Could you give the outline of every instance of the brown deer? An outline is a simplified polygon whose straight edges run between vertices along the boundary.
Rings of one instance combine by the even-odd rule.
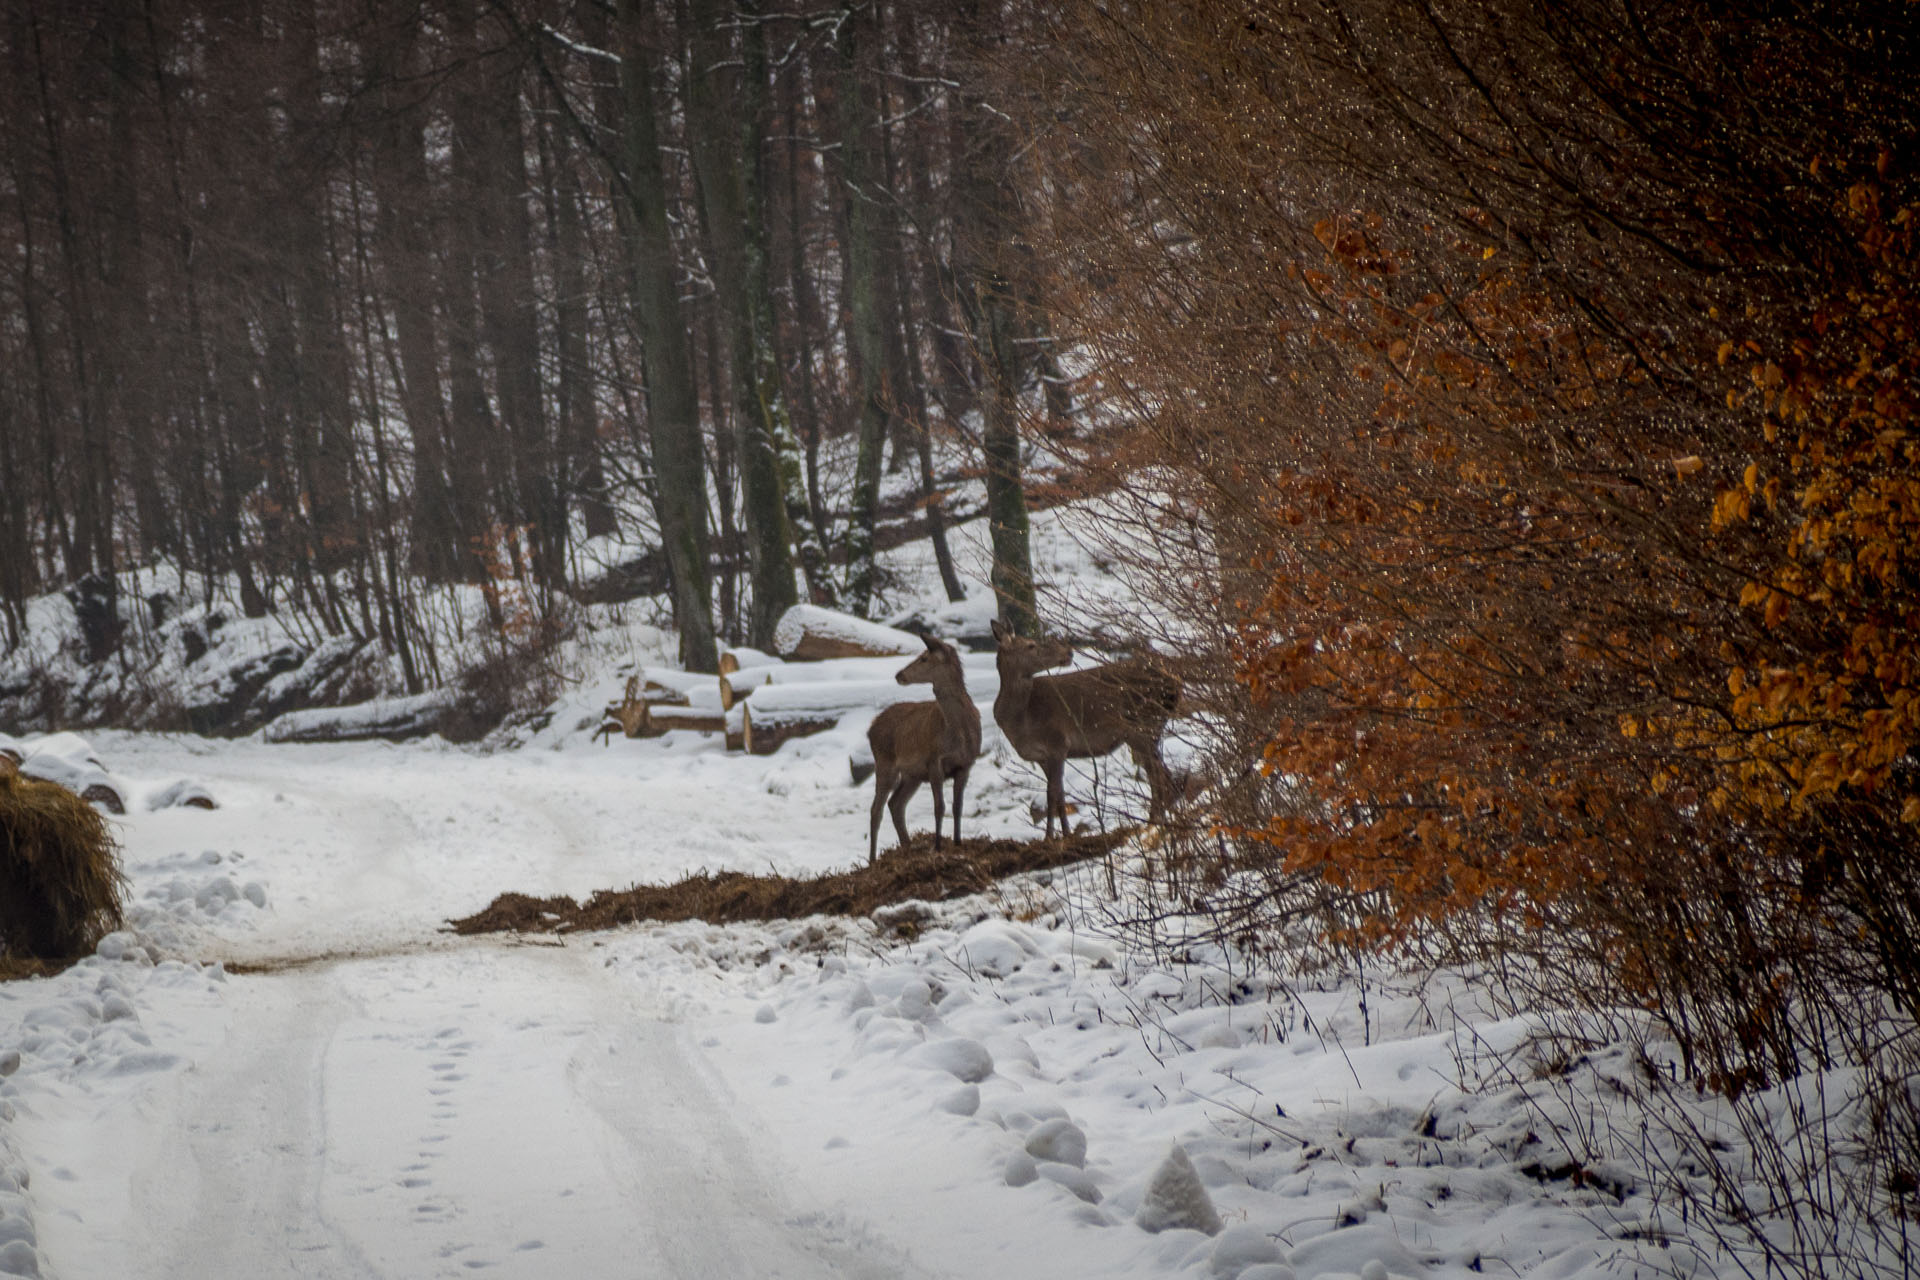
[[[1180,680],[1146,660],[1129,660],[1062,675],[1036,677],[1036,673],[1065,665],[1073,656],[1069,644],[1056,638],[1026,639],[996,620],[991,625],[996,642],[1000,689],[994,704],[994,717],[1019,756],[1042,767],[1047,785],[1045,836],[1052,839],[1054,817],[1059,816],[1062,837],[1068,834],[1063,772],[1067,758],[1101,758],[1124,743],[1148,777],[1151,794],[1150,817],[1159,819],[1174,790],[1158,748],[1165,726],[1180,699]]]
[[[959,841],[964,787],[971,768],[981,751],[981,716],[965,687],[963,666],[956,649],[939,639],[925,637],[925,651],[895,675],[900,684],[931,683],[936,701],[894,704],[879,712],[867,734],[875,763],[875,794],[870,813],[870,865],[877,857],[877,838],[883,806],[890,809],[901,847],[909,842],[903,810],[922,782],[932,783],[935,824],[934,847],[940,848],[944,815],[943,783],[950,777],[953,782],[953,835]]]

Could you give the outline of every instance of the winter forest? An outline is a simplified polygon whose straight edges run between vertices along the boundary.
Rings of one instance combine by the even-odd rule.
[[[1533,1206],[1516,1275],[1882,1276],[1920,1273],[1920,25],[1911,4],[1647,4],[1640,0],[6,0],[0,17],[0,747],[84,731],[141,768],[289,795],[312,768],[338,796],[388,769],[450,805],[522,785],[550,746],[569,854],[614,847],[647,821],[595,798],[630,784],[739,799],[738,846],[546,873],[510,862],[433,901],[427,931],[523,888],[555,912],[611,885],[772,869],[823,873],[866,860],[870,724],[897,666],[944,638],[980,697],[987,738],[965,818],[976,838],[1054,850],[1019,867],[1061,903],[995,921],[1021,958],[1079,955],[1065,922],[1100,917],[1115,969],[1181,994],[1106,1004],[1145,1079],[1180,1052],[1235,1052],[1231,1087],[1279,1088],[1249,1046],[1180,1032],[1250,999],[1291,1034],[1376,1049],[1391,1020],[1452,1046],[1417,1061],[1457,1080],[1446,1103],[1379,1099],[1411,1153],[1360,1165],[1344,1113],[1295,1143],[1296,1105],[1266,1095],[1190,1124],[1226,1152],[1128,1172],[1058,1147],[1060,1113],[1020,1110],[993,1092],[1003,1045],[939,996],[984,978],[899,974],[987,926],[938,912],[901,926],[897,903],[799,967],[889,1015],[832,1023],[849,1041],[946,1017],[993,1065],[939,1055],[942,1121],[1025,1134],[1037,1180],[1080,1217],[1010,1218],[1005,1230],[1036,1258],[1103,1213],[1146,1241],[1053,1274],[1465,1275],[1491,1216],[1460,1243],[1323,1248],[1270,1202],[1312,1160],[1362,1172],[1327,1206],[1328,1239],[1407,1242],[1388,1179],[1445,1145],[1518,1124],[1497,1161]],[[1116,833],[1088,862],[1052,844],[1052,799],[1009,720],[1006,658],[1058,635],[1085,669],[1152,668],[1168,766],[1123,754],[1068,774],[1079,840]],[[607,962],[720,1017],[742,1006],[783,1035],[801,1010],[769,974],[801,951],[717,931],[697,946],[617,935]],[[209,963],[278,884],[304,884],[313,857],[165,932],[130,906],[84,948]],[[782,666],[784,619],[884,638],[815,685]],[[124,843],[132,904],[183,835],[181,812],[135,816]],[[764,750],[639,733],[644,683],[662,725],[758,726]],[[0,1229],[36,1146],[0,1123]],[[862,1245],[820,1274],[948,1274]],[[1125,1110],[1121,1083],[1061,1095],[1083,1125]],[[1604,1222],[1607,1245],[1576,1266],[1555,1213]],[[1315,1154],[1276,1172],[1245,1155],[1248,1134]],[[34,961],[0,990],[90,979]],[[10,1122],[9,1006],[0,1001],[0,1119]],[[1106,997],[1034,988],[1068,1022]],[[704,1051],[756,1060],[745,1018]],[[354,764],[369,738],[408,739],[393,764]],[[1414,1216],[1444,1243],[1452,1221],[1436,1192]],[[29,927],[0,905],[0,967]],[[59,1263],[57,1213],[41,1205],[39,1247]],[[1496,1123],[1473,1109],[1503,1088],[1516,1111]]]

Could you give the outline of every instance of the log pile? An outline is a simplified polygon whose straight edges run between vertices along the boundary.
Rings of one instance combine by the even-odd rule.
[[[905,659],[922,652],[925,643],[916,635],[815,606],[801,604],[783,615],[775,631],[776,654],[741,646],[722,652],[716,677],[664,671],[629,679],[626,699],[609,705],[598,734],[651,737],[678,730],[725,734],[728,748],[766,756],[790,740],[830,730],[851,714],[876,712],[885,705],[924,697],[925,690],[899,686],[893,677]]]

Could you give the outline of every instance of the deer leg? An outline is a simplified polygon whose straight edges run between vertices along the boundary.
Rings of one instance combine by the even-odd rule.
[[[936,851],[942,846],[942,829],[944,821],[944,789],[945,781],[936,764],[931,776],[932,794],[934,813],[933,846]]]
[[[875,780],[875,794],[870,813],[870,847],[869,864],[873,863],[877,856],[877,836],[883,811],[894,785],[894,773],[887,769],[876,769]]]
[[[953,833],[956,844],[961,840],[961,815],[964,790],[970,771],[967,766],[956,770],[952,776],[954,792],[953,806]]]
[[[1068,833],[1066,806],[1064,791],[1064,778],[1065,758],[1048,760],[1044,765],[1047,782],[1047,817],[1045,831],[1046,838],[1053,839],[1053,822],[1056,812],[1059,817],[1061,838],[1065,838]]]
[[[1157,738],[1148,738],[1128,744],[1137,765],[1147,773],[1150,790],[1150,805],[1149,820],[1157,822],[1162,819],[1172,794],[1170,775],[1159,752]]]
[[[908,778],[902,780],[894,790],[889,806],[898,837],[900,847],[904,850],[909,843],[908,831],[904,815],[906,806],[920,784],[918,779]]]

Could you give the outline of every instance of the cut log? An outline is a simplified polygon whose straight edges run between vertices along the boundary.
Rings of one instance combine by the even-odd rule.
[[[686,692],[680,689],[666,686],[649,679],[639,692],[640,700],[650,705],[687,705],[689,700]]]
[[[673,706],[649,708],[647,736],[656,736],[674,730],[691,730],[706,733],[726,732],[726,713],[710,709]]]
[[[772,672],[776,669],[768,666],[756,666],[721,674],[718,678],[718,684],[721,708],[728,710],[751,694],[753,690],[771,682]]]
[[[726,676],[745,667],[772,665],[778,665],[781,661],[778,657],[747,646],[737,646],[724,651],[717,662],[719,675]]]
[[[771,755],[788,741],[828,731],[838,724],[840,716],[826,714],[777,712],[756,716],[750,703],[742,703],[742,744],[748,755]]]
[[[832,729],[849,715],[871,716],[884,707],[898,702],[924,700],[924,690],[892,682],[849,680],[766,685],[755,691],[751,699],[738,704],[747,717],[746,749],[753,755],[773,754],[784,742]]]
[[[743,705],[729,712],[702,707],[650,707],[646,737],[658,737],[675,730],[723,734],[728,750],[741,750],[744,744]]]
[[[770,686],[888,684],[905,664],[898,655],[878,658],[848,658],[806,663],[761,665],[742,668],[719,678],[717,685],[722,706],[729,707]],[[967,674],[968,690],[990,701],[998,689],[997,673],[983,661],[968,664]],[[919,693],[906,696],[924,698],[926,692],[923,687]]]
[[[924,643],[921,638],[910,633],[817,606],[802,604],[789,608],[776,626],[774,644],[780,656],[791,661],[807,662],[852,657],[910,656],[923,652]]]
[[[643,692],[649,695],[655,690],[688,698],[701,689],[711,689],[713,678],[711,674],[661,668],[649,671],[644,675]]]

